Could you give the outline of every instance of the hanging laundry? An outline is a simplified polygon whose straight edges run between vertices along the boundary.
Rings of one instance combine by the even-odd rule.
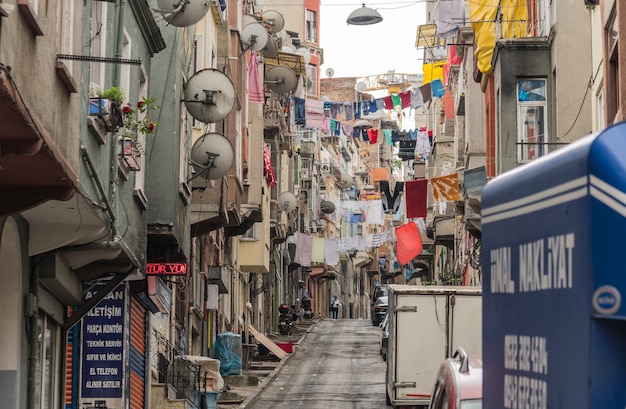
[[[319,263],[323,263],[325,260],[325,241],[323,237],[319,237],[315,236],[316,237],[312,237],[312,247],[311,262]]]
[[[342,123],[341,126],[341,128],[344,134],[348,136],[354,136],[353,133],[353,127],[351,124],[347,123]]]
[[[323,106],[323,101],[321,101],[310,99],[305,99],[305,128],[323,128],[324,111]]]
[[[371,100],[369,103],[369,112],[372,113],[377,111],[378,109],[376,100]]]
[[[378,140],[378,129],[368,129],[367,132],[368,138],[371,144],[376,144]]]
[[[413,160],[415,159],[415,153],[416,141],[408,139],[400,140],[399,143],[399,158],[404,161]]]
[[[428,158],[431,150],[431,146],[426,129],[417,131],[416,144],[416,148],[415,150],[420,159],[424,160]]]
[[[432,188],[433,198],[434,202],[455,201],[459,199],[458,180],[458,173],[454,173],[439,177],[431,178],[430,181]]]
[[[249,89],[248,98],[249,102],[254,103],[264,103],[264,98],[263,87],[259,72],[257,56],[256,52],[251,52],[248,67],[248,75]]]
[[[401,99],[399,94],[395,94],[395,93],[391,95],[392,104],[393,108],[394,109],[399,107],[400,109],[402,106],[402,104]]]
[[[305,124],[305,100],[301,98],[293,96],[294,106],[294,119],[296,124],[303,125]]]
[[[333,121],[324,115],[323,124],[323,132],[328,134],[329,132],[330,134],[331,128],[330,121]]]
[[[344,103],[345,120],[352,120],[354,117],[352,109],[353,108],[351,103]]]
[[[382,196],[382,204],[384,213],[389,214],[394,214],[398,211],[401,201],[400,196],[404,189],[404,182],[396,182],[394,189],[393,196],[390,190],[390,185],[388,181],[381,180],[379,183]]]
[[[389,146],[393,146],[392,135],[392,130],[388,129],[383,129],[383,133],[385,138],[386,144]]]
[[[411,106],[411,101],[412,99],[411,94],[411,90],[408,90],[401,93],[400,94],[401,105],[402,109],[410,108]]]
[[[405,202],[406,210],[406,218],[419,218],[427,216],[427,189],[428,179],[420,179],[422,180],[405,181],[406,198]]]
[[[411,104],[410,106],[412,109],[423,108],[424,113],[426,111],[423,98],[422,93],[420,89],[417,89],[413,90],[412,88],[411,93]]]
[[[333,266],[339,264],[339,244],[337,238],[326,238],[324,242],[325,264]]]
[[[441,98],[445,93],[445,89],[441,80],[439,79],[434,79],[430,84],[433,98],[434,97]]]
[[[430,103],[432,100],[432,92],[430,83],[429,83],[422,85],[419,89],[423,99],[424,107],[429,109]]]
[[[400,265],[405,265],[409,263],[422,252],[423,245],[419,231],[416,224],[414,222],[410,222],[395,228],[397,239],[396,246],[397,260]]]
[[[382,110],[386,108],[386,104],[385,103],[384,98],[379,98],[375,99],[377,110]]]
[[[310,267],[311,265],[313,238],[312,236],[304,233],[299,232],[295,232],[294,235],[296,239],[296,249],[294,259],[293,261],[303,267]]]
[[[359,101],[353,103],[354,117],[356,119],[361,119],[361,102]]]
[[[384,108],[384,109],[389,110],[393,110],[394,105],[391,96],[385,96],[384,98],[383,96]]]
[[[272,187],[276,185],[276,180],[271,161],[271,154],[269,146],[267,143],[264,143],[263,152],[263,171],[264,175],[268,182]]]

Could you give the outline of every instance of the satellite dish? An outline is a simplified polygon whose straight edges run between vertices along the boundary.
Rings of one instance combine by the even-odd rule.
[[[364,92],[366,90],[366,86],[365,82],[361,81],[357,83],[356,86],[357,91],[362,92]]]
[[[164,18],[168,23],[178,27],[185,27],[193,25],[200,21],[210,10],[210,1],[204,0],[196,0],[180,1],[176,2],[171,0],[158,0],[158,9]]]
[[[223,73],[215,69],[205,69],[195,73],[189,80],[186,85],[184,91],[184,100],[186,108],[193,118],[204,123],[214,123],[224,118],[229,114],[233,107],[236,95],[234,86],[230,79]]]
[[[335,206],[333,202],[327,200],[323,200],[320,204],[320,210],[325,214],[330,214],[334,212],[335,210]]]
[[[269,30],[270,33],[276,33],[280,31],[284,28],[284,24],[285,22],[282,14],[277,11],[273,10],[269,10],[262,13],[262,19],[264,23],[270,27]]]
[[[325,72],[327,77],[332,78],[334,75],[334,69],[332,68],[327,68]]]
[[[302,55],[304,58],[304,62],[305,64],[309,64],[311,60],[311,54],[308,48],[305,47],[301,47],[297,49],[295,53],[298,55]]]
[[[246,46],[244,50],[260,51],[265,47],[268,40],[269,35],[267,31],[261,23],[255,22],[247,25],[243,28],[242,35],[242,39]]]
[[[264,56],[268,58],[276,58],[278,55],[278,45],[276,40],[273,36],[269,36],[266,45],[261,51],[263,55]]]
[[[234,158],[234,150],[227,138],[220,134],[214,133],[207,133],[201,137],[193,144],[190,157],[192,166],[195,174],[194,178],[200,178],[206,180],[210,180],[219,179],[226,175],[232,166]]]
[[[340,180],[338,184],[342,189],[346,189],[349,188],[354,185],[354,179],[351,175],[347,174],[342,174]]]
[[[280,211],[284,211],[289,212],[293,211],[297,205],[297,199],[293,193],[287,191],[280,194],[278,198],[278,207]]]
[[[252,23],[258,23],[258,19],[253,15],[249,14],[244,14],[242,20],[242,26],[244,27]]]
[[[278,65],[269,69],[265,74],[265,82],[270,89],[278,93],[287,93],[296,89],[297,83],[297,77],[293,70],[286,66]]]

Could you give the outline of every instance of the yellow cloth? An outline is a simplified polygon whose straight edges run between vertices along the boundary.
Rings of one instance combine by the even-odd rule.
[[[502,0],[501,10],[502,8],[502,38],[523,38],[528,37],[528,25],[527,0]]]
[[[432,82],[433,80],[440,79],[444,83],[443,72],[443,68],[447,61],[445,60],[440,61],[428,64],[423,64],[423,84],[427,84]]]
[[[469,2],[470,14],[470,19],[475,35],[475,41],[476,45],[475,56],[477,62],[477,66],[480,71],[485,74],[491,74],[493,68],[491,64],[493,53],[495,48],[496,36],[496,25],[495,21],[497,14],[499,4],[501,0],[476,0]]]
[[[457,173],[447,175],[430,179],[433,196],[433,200],[435,203],[449,201],[454,201],[459,200],[458,177]]]
[[[315,262],[322,263],[325,261],[325,239],[322,237],[317,237],[313,237],[311,262]]]

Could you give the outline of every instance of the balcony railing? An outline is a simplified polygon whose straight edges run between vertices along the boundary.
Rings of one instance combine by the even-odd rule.
[[[152,362],[153,369],[157,372],[158,382],[169,385],[176,392],[176,399],[184,399],[190,402],[194,407],[199,407],[199,394],[207,391],[207,385],[211,383],[211,379],[206,371],[203,371],[201,367],[187,359],[184,354],[165,338],[161,333],[154,329],[152,341],[153,355],[155,358]]]

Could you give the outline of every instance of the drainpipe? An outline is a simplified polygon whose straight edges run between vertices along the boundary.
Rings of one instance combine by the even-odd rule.
[[[36,392],[36,379],[37,367],[39,359],[39,348],[38,304],[38,292],[39,268],[37,263],[32,269],[30,286],[32,291],[27,295],[29,302],[25,302],[26,306],[25,313],[28,317],[30,329],[29,346],[29,360],[28,383],[28,394],[27,401],[28,409],[36,409],[36,404],[35,400]]]
[[[120,240],[119,233],[119,220],[117,216],[119,204],[118,197],[119,178],[117,150],[120,142],[120,137],[116,130],[115,132],[111,133],[110,142],[110,162],[111,166],[110,173],[110,192],[112,205],[115,216],[112,221],[112,239],[115,243]],[[126,0],[120,0],[119,5],[118,14],[117,33],[114,58],[122,58],[124,34]],[[114,64],[114,71],[113,85],[119,87],[121,83],[121,69],[120,64]]]

